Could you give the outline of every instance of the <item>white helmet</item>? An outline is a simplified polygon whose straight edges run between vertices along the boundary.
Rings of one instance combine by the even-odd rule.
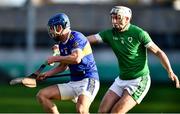
[[[131,19],[132,13],[131,9],[127,7],[123,6],[114,6],[111,11],[110,14],[113,14],[118,15],[122,17],[125,17],[123,16],[128,17]]]

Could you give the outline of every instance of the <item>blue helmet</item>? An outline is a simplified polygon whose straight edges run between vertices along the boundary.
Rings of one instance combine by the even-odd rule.
[[[48,22],[48,26],[52,26],[61,25],[63,29],[68,28],[70,28],[70,23],[69,19],[67,15],[63,13],[58,13],[60,14],[57,14],[51,17]]]

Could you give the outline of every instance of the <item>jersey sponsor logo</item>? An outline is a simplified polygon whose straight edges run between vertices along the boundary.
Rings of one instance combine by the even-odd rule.
[[[113,37],[113,40],[117,40],[115,41],[120,40],[120,41],[123,45],[125,43],[124,38],[125,37],[121,37],[118,39],[117,37]],[[128,37],[128,42],[132,43],[133,39],[133,37]]]
[[[113,40],[118,40],[118,38],[117,37],[113,37]]]
[[[113,40],[117,40],[116,41],[120,40],[121,43],[124,44],[124,38],[123,37],[117,38],[119,37],[113,37]]]
[[[117,37],[113,37],[113,40],[120,40],[121,43],[124,44],[125,44],[125,39],[124,41],[125,38],[124,37],[120,37],[119,39]],[[127,38],[128,42],[132,43],[133,39],[132,37],[129,37]]]

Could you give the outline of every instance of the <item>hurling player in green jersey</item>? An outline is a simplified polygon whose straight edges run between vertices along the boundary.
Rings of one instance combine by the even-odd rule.
[[[116,113],[125,113],[132,109],[135,105],[140,103],[147,93],[150,87],[150,78],[148,64],[147,53],[147,49],[157,56],[161,62],[162,66],[166,69],[170,79],[176,83],[176,87],[178,88],[180,87],[178,77],[174,73],[171,67],[169,60],[167,56],[152,40],[147,32],[140,28],[130,23],[132,16],[132,12],[130,8],[123,6],[116,6],[112,8],[110,13],[112,25],[113,27],[109,29],[102,31],[97,34],[88,36],[88,40],[92,43],[96,43],[105,42],[111,47],[117,58],[120,72],[118,76],[105,95],[100,105],[99,110],[100,113],[109,113],[107,112]]]

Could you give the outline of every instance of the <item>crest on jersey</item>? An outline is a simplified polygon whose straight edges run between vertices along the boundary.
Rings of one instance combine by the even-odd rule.
[[[77,48],[79,44],[78,42],[74,42],[72,46],[74,47],[72,48]]]
[[[71,33],[69,39],[73,39],[74,37]]]
[[[133,39],[132,37],[128,37],[128,41],[131,43]]]

